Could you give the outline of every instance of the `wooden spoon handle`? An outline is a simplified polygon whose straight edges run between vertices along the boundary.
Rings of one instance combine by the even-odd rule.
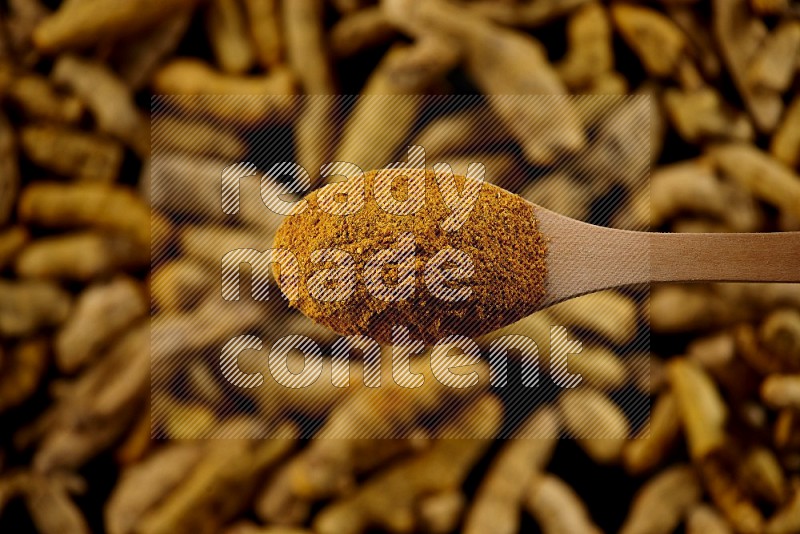
[[[719,233],[685,234],[657,233],[650,234],[650,258],[651,280],[655,282],[682,281],[730,281],[753,282],[800,282],[800,232],[780,232],[776,233],[749,233],[729,234]]]

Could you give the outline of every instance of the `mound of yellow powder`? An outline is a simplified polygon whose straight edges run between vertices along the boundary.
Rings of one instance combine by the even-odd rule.
[[[457,334],[475,337],[512,323],[532,312],[544,293],[546,240],[538,229],[532,206],[521,198],[490,184],[480,184],[480,191],[469,216],[456,231],[445,231],[440,224],[451,212],[446,205],[433,171],[426,171],[425,205],[411,215],[395,215],[382,210],[373,193],[376,179],[392,181],[391,192],[400,201],[408,192],[409,180],[398,171],[374,171],[365,174],[364,202],[361,210],[349,215],[333,215],[320,208],[321,189],[308,195],[305,210],[286,218],[276,235],[274,246],[291,252],[297,258],[302,272],[298,299],[290,303],[309,317],[343,335],[365,334],[382,343],[391,343],[393,325],[408,328],[411,337],[431,344],[448,335]],[[402,300],[388,301],[371,294],[363,268],[377,252],[397,246],[398,238],[409,233],[414,235],[414,293]],[[346,300],[327,302],[312,297],[306,281],[318,270],[341,266],[332,262],[310,262],[312,251],[331,248],[348,253],[354,260],[356,277],[353,291]],[[470,288],[469,297],[462,300],[446,300],[433,295],[425,281],[425,268],[431,258],[449,246],[469,256],[473,267],[470,277],[443,283],[446,288]],[[402,282],[390,266],[383,270],[384,282],[388,287]],[[462,191],[467,178],[456,175],[455,183]]]

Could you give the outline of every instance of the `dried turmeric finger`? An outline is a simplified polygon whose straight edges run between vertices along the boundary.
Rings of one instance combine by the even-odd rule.
[[[519,531],[521,510],[524,498],[533,478],[546,467],[555,448],[559,427],[558,413],[554,409],[546,407],[535,412],[519,431],[522,439],[510,441],[498,453],[480,487],[464,523],[462,532],[469,534],[491,531],[497,534],[511,534]]]
[[[124,233],[143,246],[150,246],[150,211],[147,205],[131,190],[123,186],[89,183],[65,184],[41,182],[30,185],[23,192],[18,205],[18,213],[21,220],[29,224],[50,228],[88,227]]]
[[[211,443],[207,452],[177,487],[167,494],[161,503],[142,518],[135,531],[144,534],[164,534],[178,532],[215,533],[225,523],[245,509],[248,502],[246,495],[252,495],[260,478],[292,449],[294,441],[287,439],[277,440],[223,440]]]
[[[39,56],[32,46],[32,34],[40,22],[50,14],[50,8],[38,0],[9,0],[4,16],[6,24],[4,29],[8,39],[10,47],[23,65],[30,65],[38,62]]]
[[[800,217],[800,176],[766,153],[751,145],[739,143],[731,143],[712,147],[710,155],[714,163],[721,172],[740,184],[755,196],[796,217]]]
[[[418,451],[423,448],[419,440],[413,439],[374,440],[366,439],[351,440],[347,443],[342,442],[336,443],[328,439],[324,429],[319,435],[325,443],[320,442],[304,451],[291,464],[291,486],[295,494],[311,500],[318,500],[343,495],[353,490],[357,485],[357,477],[380,468],[399,458]]]
[[[242,74],[250,70],[255,62],[255,51],[249,35],[244,7],[239,0],[211,0],[205,8],[205,25],[210,45],[218,66],[224,72],[234,74]]]
[[[19,251],[23,249],[30,239],[30,234],[26,228],[19,226],[13,226],[0,231],[0,269],[2,269],[11,263]]]
[[[268,69],[279,65],[282,59],[284,45],[280,25],[279,14],[280,0],[244,0],[244,4],[247,15],[247,19],[257,59],[262,67]]]
[[[581,375],[585,384],[593,387],[601,391],[611,391],[623,387],[627,381],[627,370],[622,357],[610,349],[600,346],[584,346],[580,353],[569,356],[569,372]]]
[[[253,231],[246,228],[233,228],[220,225],[198,225],[194,226],[186,226],[181,232],[179,239],[180,244],[188,259],[197,261],[207,266],[212,264],[215,268],[219,260],[218,254],[221,249],[231,250],[237,247],[244,247],[247,243],[252,241]]]
[[[5,224],[11,217],[19,187],[20,177],[17,156],[17,143],[15,134],[12,126],[4,114],[0,113],[0,224]]]
[[[517,191],[522,181],[520,178],[521,174],[520,162],[514,154],[499,152],[489,152],[485,153],[461,154],[444,154],[437,160],[448,163],[456,175],[467,175],[470,163],[483,163],[486,173],[485,178],[486,183],[490,183],[513,192]],[[426,152],[426,158],[432,159]]]
[[[343,436],[355,435],[352,430],[342,432],[339,428],[343,417],[349,417],[360,409],[349,399],[341,404],[329,417],[324,428],[318,433],[318,439],[296,456],[264,487],[256,502],[256,511],[261,518],[268,522],[293,525],[303,523],[308,515],[311,502],[340,496],[352,491],[356,486],[356,477],[379,469],[389,462],[421,449],[420,441],[413,439],[337,439]],[[380,412],[373,409],[373,420],[381,417]],[[368,431],[367,435],[375,435],[373,431]],[[366,424],[374,426],[375,420]]]
[[[380,6],[371,6],[344,16],[331,30],[329,38],[329,45],[333,56],[337,58],[347,58],[367,49],[386,43],[395,36],[396,32],[389,22]]]
[[[789,6],[788,0],[750,0],[750,5],[755,13],[759,15],[774,15],[783,13],[788,10]]]
[[[794,449],[800,447],[800,419],[798,413],[791,409],[781,409],[778,413],[774,426],[773,433],[773,441],[776,447],[781,450]]]
[[[177,11],[145,33],[122,43],[115,49],[111,60],[120,76],[132,90],[139,90],[149,82],[154,72],[163,61],[175,51],[188,28],[192,15],[192,8],[186,7]]]
[[[712,4],[713,33],[723,59],[741,97],[759,132],[771,132],[779,121],[783,108],[782,98],[778,92],[753,86],[748,77],[747,68],[754,55],[762,43],[767,31],[765,24],[759,17],[751,17],[747,0],[715,0]]]
[[[105,509],[105,525],[110,534],[132,534],[138,521],[151,509],[159,504],[179,483],[185,479],[201,459],[205,451],[200,442],[187,441],[179,443],[171,443],[159,449],[148,456],[141,462],[124,469],[119,482],[112,493]]]
[[[296,75],[303,90],[308,94],[332,94],[334,90],[334,81],[325,43],[323,21],[324,2],[320,0],[297,0],[290,2],[283,2],[283,10],[282,14],[286,35],[286,51],[289,64]]]
[[[72,177],[78,180],[108,183],[116,181],[124,154],[122,145],[106,137],[74,130],[50,124],[52,125],[31,125],[23,127],[20,136],[20,144],[27,157],[36,165],[61,175]]]
[[[629,90],[629,85],[627,80],[621,73],[614,71],[607,71],[592,79],[585,89],[585,94],[606,95],[620,95],[627,94]]]
[[[524,198],[533,202],[547,209],[578,220],[587,220],[590,209],[589,203],[581,200],[590,196],[590,190],[588,185],[575,179],[564,173],[557,172],[540,178],[527,185],[520,194]]]
[[[214,69],[204,61],[197,59],[177,58],[159,68],[153,75],[152,84],[154,90],[158,93],[190,96],[183,98],[165,98],[163,102],[189,113],[199,113],[222,121],[245,126],[275,122],[280,123],[291,119],[295,101],[289,96],[295,94],[295,84],[293,75],[287,68],[276,68],[266,75],[248,76],[228,75]],[[241,95],[242,101],[247,105],[230,106],[222,99],[214,97],[218,95]]]
[[[655,287],[652,293],[650,305],[651,317],[651,325],[654,331],[668,333],[705,330],[717,326],[723,326],[748,317],[751,310],[736,306],[709,288],[699,289],[676,285],[663,285]]]
[[[794,20],[787,20],[780,23],[764,40],[760,48],[747,66],[747,81],[753,87],[783,93],[789,88],[793,80],[796,67],[796,62],[795,58],[800,51],[800,23]]]
[[[181,258],[157,267],[151,276],[151,297],[153,304],[157,306],[160,312],[172,312],[189,311],[194,308],[207,296],[211,289],[209,281],[215,278],[212,271],[198,262],[185,258]]]
[[[713,381],[699,365],[686,358],[674,358],[667,365],[669,382],[676,399],[682,423],[688,443],[690,455],[694,459],[699,460],[722,448],[725,442],[724,426],[727,419],[727,408]]]
[[[325,2],[321,0],[297,0],[290,2],[283,2],[282,14],[285,31],[287,60],[305,95],[315,95],[305,99],[294,126],[296,161],[307,169],[315,171],[330,159],[330,153],[333,148],[332,139],[335,134],[334,114],[336,103],[334,98],[321,95],[333,95],[336,90],[331,66],[327,51],[324,25],[323,27]]]
[[[673,532],[688,511],[699,502],[702,495],[700,483],[692,468],[686,465],[677,465],[666,469],[655,476],[643,485],[634,498],[628,516],[620,530],[620,534],[668,534]]]
[[[312,172],[312,176],[316,175],[315,171],[330,161],[330,155],[334,145],[332,140],[335,134],[334,114],[336,110],[336,98],[329,95],[311,95],[303,100],[303,105],[294,124],[294,139],[297,163]]]
[[[414,530],[419,520],[415,509],[423,496],[454,489],[460,486],[469,470],[485,451],[489,442],[484,440],[456,440],[448,439],[434,442],[427,450],[405,461],[399,462],[365,482],[351,495],[334,502],[323,509],[314,519],[314,531],[322,534],[335,533],[340,534],[361,533],[372,527],[381,527],[393,532],[408,532]],[[486,421],[494,421],[494,431],[498,429],[502,411],[500,404],[490,396],[484,396],[449,425],[457,429],[477,425],[485,429]]]
[[[259,526],[251,522],[241,521],[225,529],[223,534],[312,534],[312,532],[308,530],[300,528],[285,527],[279,526]]]
[[[13,337],[23,336],[34,333],[40,329],[61,324],[66,318],[71,308],[71,296],[54,283],[46,281],[14,281],[0,280],[0,331],[4,336]]]
[[[230,160],[216,157],[201,156],[183,152],[162,152],[158,148],[159,154],[151,165],[152,182],[149,194],[152,207],[168,216],[182,215],[189,216],[191,220],[223,220],[227,215],[220,209],[219,188],[216,180],[196,180],[197,176],[201,176],[213,169],[223,170],[230,164]],[[248,202],[259,208],[258,213],[268,217],[272,212],[266,209],[258,193],[250,194],[243,191],[240,195],[241,199],[240,216],[244,218],[247,212]],[[156,147],[170,142],[160,140],[170,135],[169,129],[161,129],[161,122],[154,122],[153,140]],[[153,237],[165,237],[173,229],[165,225]],[[243,182],[242,189],[247,185]]]
[[[7,92],[9,100],[29,119],[68,124],[73,124],[79,121],[83,115],[85,109],[80,99],[73,95],[65,95],[58,92],[48,78],[35,73],[23,72],[16,75]]]
[[[690,510],[686,519],[686,530],[687,534],[733,534],[733,531],[723,517],[712,507],[706,504],[699,504]]]
[[[345,14],[353,12],[364,8],[367,0],[332,0],[331,2],[337,10],[341,13]]]
[[[83,232],[43,238],[34,241],[22,250],[15,263],[15,269],[18,275],[26,277],[63,279],[86,281],[118,271],[143,267],[149,263],[150,256],[148,248],[122,234],[106,234],[93,231]]]
[[[717,453],[710,455],[698,463],[698,468],[701,479],[716,506],[724,515],[737,533],[746,534],[757,534],[763,532],[764,518],[760,511],[741,488],[734,476],[735,468],[730,460]]]
[[[19,405],[30,397],[36,390],[47,369],[49,361],[49,347],[47,341],[41,338],[32,338],[20,342],[5,354],[0,351],[0,413]]]
[[[654,171],[651,182],[650,225],[657,227],[681,214],[695,214],[721,221],[733,231],[753,231],[759,228],[762,222],[762,216],[755,201],[746,189],[739,185],[723,181],[715,174],[712,162],[705,158],[698,158],[660,167]]]
[[[689,51],[692,58],[696,60],[706,79],[711,80],[717,79],[721,70],[721,62],[714,42],[706,27],[706,22],[702,14],[690,4],[671,3],[664,6],[669,17],[684,33],[688,39]]]
[[[114,452],[114,458],[121,467],[127,466],[140,461],[144,458],[153,447],[151,435],[151,420],[149,406],[139,414]]]
[[[581,118],[587,125],[587,129],[592,132],[592,138],[575,158],[575,176],[587,176],[600,177],[585,181],[589,187],[589,198],[603,197],[616,185],[635,191],[642,191],[649,171],[649,159],[646,145],[650,132],[651,107],[646,98],[634,97],[627,99],[609,97],[603,98],[575,99],[575,106]]]
[[[727,105],[720,94],[716,89],[704,85],[695,89],[689,90],[667,89],[664,95],[664,103],[670,119],[678,132],[685,140],[691,143],[712,139],[729,139],[747,141],[752,140],[754,136],[754,130],[747,116]]]
[[[788,375],[783,375],[775,374],[767,377],[761,385],[761,398],[767,405],[773,408],[792,408],[796,409],[800,408],[800,374]]]
[[[755,326],[749,323],[745,323],[736,326],[733,331],[734,338],[736,343],[737,355],[755,370],[763,374],[776,373],[784,370],[782,359],[769,353],[759,342]]]
[[[721,216],[726,209],[720,194],[721,185],[713,172],[713,168],[708,161],[701,159],[695,159],[661,167],[654,172],[652,179],[652,187],[656,191],[652,196],[653,200],[650,210],[650,224],[655,227],[660,226],[680,212],[696,212],[705,213],[715,216]]]
[[[770,153],[778,160],[785,164],[787,167],[796,169],[800,163],[800,96],[796,96],[792,101],[785,113],[782,121],[773,135],[770,146]]]
[[[713,374],[731,364],[736,355],[736,342],[731,332],[727,331],[723,331],[718,333],[696,339],[689,344],[686,349],[686,353],[690,359],[698,363],[703,368]]]
[[[769,518],[764,529],[764,534],[791,534],[800,530],[800,490],[795,487],[793,496],[783,507],[779,508],[773,516]]]
[[[159,115],[152,119],[152,128],[158,132],[156,136],[159,154],[168,151],[224,158],[233,162],[242,160],[247,153],[248,148],[245,142],[236,132],[211,124],[199,117],[172,117]]]
[[[33,38],[36,48],[47,53],[57,52],[64,49],[92,45],[107,39],[111,39],[130,34],[152,27],[165,17],[185,7],[194,5],[197,0],[121,0],[105,6],[101,9],[92,1],[66,2],[54,13],[41,22],[34,31]]]
[[[197,402],[183,402],[175,400],[169,403],[167,407],[160,410],[153,417],[153,427],[158,434],[168,439],[189,439],[210,438],[222,421],[214,412],[211,407]]]
[[[759,339],[764,348],[781,361],[787,370],[800,370],[800,311],[790,308],[782,308],[774,311],[767,316],[761,325],[758,333]]]
[[[108,352],[74,381],[65,386],[57,402],[38,422],[41,441],[33,459],[34,468],[41,472],[56,472],[62,470],[76,469],[118,440],[124,433],[144,405],[150,377],[150,358],[149,354],[150,334],[149,325],[145,322],[130,328]]]
[[[149,154],[150,146],[149,133],[145,118],[135,106],[131,89],[108,67],[104,64],[70,54],[66,54],[59,57],[52,70],[51,77],[56,83],[67,87],[84,102],[93,115],[98,131],[116,138],[128,145],[140,156],[145,157]]]
[[[539,41],[528,35],[497,26],[482,17],[460,9],[457,5],[445,0],[394,0],[385,3],[387,17],[404,32],[422,39],[431,33],[446,36],[463,50],[465,71],[483,92],[490,95],[563,94],[566,90],[556,71],[548,61],[544,48]],[[584,146],[585,138],[580,119],[567,98],[535,100],[497,96],[489,99],[489,105],[506,125],[520,144],[527,159],[534,163],[549,164],[563,151],[573,152]]]
[[[130,278],[118,277],[108,283],[91,286],[84,290],[76,301],[73,312],[56,336],[55,347],[56,363],[62,372],[70,374],[89,363],[107,344],[120,334],[137,319],[145,315],[147,308],[142,288]]]
[[[502,24],[510,26],[531,27],[537,27],[570,13],[578,7],[591,0],[521,0],[510,2],[505,1],[501,2],[494,0],[475,0],[467,5],[475,13]]]
[[[744,490],[755,497],[777,506],[785,501],[787,494],[787,482],[783,472],[783,468],[772,450],[763,446],[755,446],[746,452],[738,467],[739,479]]]
[[[732,284],[713,284],[712,289],[735,308],[751,308],[750,314],[740,312],[742,317],[758,318],[777,308],[786,307],[800,307],[800,284],[757,284],[736,283]]]
[[[636,302],[632,298],[615,291],[606,291],[588,295],[550,307],[549,312],[566,327],[585,330],[597,335],[614,343],[622,344],[630,341],[636,333],[638,312]],[[603,309],[603,314],[597,311]]]
[[[586,506],[570,486],[554,475],[539,475],[535,476],[525,499],[526,507],[537,522],[543,534],[598,534],[602,532],[593,522]]]
[[[598,391],[584,387],[564,391],[559,398],[558,404],[564,417],[564,424],[569,436],[578,440],[579,446],[596,462],[606,464],[615,462],[619,459],[625,444],[625,439],[629,437],[630,429],[629,423],[622,409],[606,395]]]
[[[294,459],[274,474],[267,478],[265,486],[259,492],[255,500],[254,507],[257,516],[262,520],[271,524],[291,526],[299,526],[306,522],[311,513],[312,500],[306,497],[301,496],[292,490],[292,468]]]
[[[609,16],[606,10],[600,3],[592,2],[579,7],[571,14],[567,24],[568,51],[565,57],[556,67],[561,78],[569,89],[577,90],[587,87],[613,68],[614,58],[612,43],[612,30]]]
[[[795,307],[800,305],[800,284],[715,284],[703,287],[672,284],[654,287],[651,300],[651,323],[654,330],[661,332],[679,332],[698,331],[731,325],[741,321],[754,321],[775,308],[790,306]]]
[[[344,126],[341,142],[336,150],[336,160],[354,163],[364,169],[380,168],[390,163],[393,157],[401,148],[424,100],[417,94],[426,90],[434,80],[453,67],[458,58],[458,50],[451,47],[449,42],[436,38],[422,39],[411,45],[394,45],[385,55],[368,80],[356,105]],[[386,98],[382,95],[405,95],[397,98]],[[386,128],[385,124],[392,124],[393,128]]]
[[[466,505],[466,498],[460,490],[446,490],[446,491],[434,494],[424,498],[418,505],[421,529],[425,532],[431,534],[446,534],[454,531],[460,522],[463,511]]]
[[[652,470],[663,462],[676,445],[681,431],[677,401],[671,391],[665,390],[659,394],[653,407],[648,427],[642,429],[639,435],[625,445],[623,452],[623,462],[626,469],[630,474],[637,475]]]
[[[15,493],[23,498],[30,517],[37,531],[43,534],[56,534],[62,532],[69,532],[77,534],[89,534],[90,530],[84,517],[80,510],[70,497],[68,491],[63,482],[55,477],[50,477],[30,472],[18,472],[11,475],[15,480],[11,481],[10,493]]]
[[[686,36],[669,18],[651,8],[631,4],[617,3],[611,6],[611,15],[613,20],[626,42],[636,53],[645,68],[651,75],[659,77],[669,77],[676,74],[680,61],[685,55],[687,47]]]
[[[449,114],[436,118],[426,125],[416,138],[413,144],[425,148],[427,159],[437,161],[450,161],[443,158],[444,154],[456,154],[473,151],[508,140],[510,134],[499,124],[492,128],[481,128],[491,111],[487,107],[482,106],[476,108]]]

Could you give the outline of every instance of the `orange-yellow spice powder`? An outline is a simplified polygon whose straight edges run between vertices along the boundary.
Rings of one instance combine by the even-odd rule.
[[[382,343],[391,343],[393,325],[408,328],[412,338],[432,343],[453,334],[475,337],[512,323],[533,312],[545,292],[546,264],[546,239],[538,229],[532,205],[515,195],[488,183],[482,184],[472,212],[460,228],[451,232],[444,231],[439,224],[449,215],[433,171],[426,171],[425,205],[413,215],[394,215],[383,210],[372,195],[376,176],[384,176],[373,171],[365,174],[365,196],[363,208],[350,215],[333,215],[322,210],[317,200],[318,192],[312,192],[306,198],[308,204],[304,211],[287,217],[277,232],[274,247],[292,252],[298,260],[302,274],[298,299],[290,303],[315,321],[343,335],[365,334]],[[409,232],[415,236],[415,289],[411,298],[393,303],[379,299],[370,294],[363,278],[363,267],[378,251],[392,247],[400,235]],[[311,297],[305,282],[316,270],[334,267],[332,263],[310,263],[312,251],[334,247],[349,253],[354,259],[358,278],[352,295],[343,302],[324,302]],[[445,301],[431,294],[424,279],[425,266],[430,258],[448,246],[468,254],[474,267],[471,277],[447,283],[471,289],[470,297],[463,301]],[[407,190],[407,179],[399,175],[393,178],[392,191],[399,200]],[[465,176],[455,176],[455,183],[463,190]],[[391,285],[391,270],[387,269],[385,283]]]

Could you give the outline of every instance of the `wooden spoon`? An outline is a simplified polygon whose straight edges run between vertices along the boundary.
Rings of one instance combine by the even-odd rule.
[[[708,281],[731,282],[800,282],[800,232],[760,233],[656,233],[617,230],[581,222],[534,205],[535,214],[539,222],[539,229],[548,239],[546,296],[541,303],[541,309],[584,294],[627,285],[654,282],[695,282]]]
[[[414,292],[412,297],[381,299],[389,304],[371,305],[376,285],[367,292],[349,293],[334,305],[319,301],[309,293],[298,292],[293,304],[309,317],[343,335],[364,334],[387,344],[393,341],[393,326],[397,321],[411,329],[412,338],[431,343],[451,334],[480,335],[507,325],[538,310],[584,294],[622,286],[655,282],[721,281],[800,282],[800,232],[768,234],[667,234],[617,230],[584,223],[548,210],[493,185],[483,184],[476,202],[481,202],[481,217],[469,220],[461,230],[467,234],[473,250],[473,261],[483,269],[483,281],[470,299],[464,302],[441,299],[428,291]],[[398,239],[402,228],[409,228],[406,216],[383,211],[373,193],[365,196],[367,204],[349,216],[347,231],[342,230],[340,217],[321,208],[318,195],[333,199],[333,193],[323,188],[308,195],[311,209],[304,207],[284,221],[276,233],[274,248],[288,250],[300,257],[309,257],[318,248],[353,250],[363,258],[374,258]],[[416,228],[436,228],[440,222],[435,219],[448,206],[434,194],[425,198],[435,204],[414,215]],[[361,187],[372,192],[376,180],[385,180],[417,170],[397,169],[388,174],[367,173]],[[427,171],[425,187],[440,187],[434,171]],[[429,231],[438,238],[436,248],[452,244],[445,235]],[[437,252],[423,242],[420,246],[429,256]],[[379,232],[373,218],[380,215],[383,227]],[[547,252],[543,258],[541,239],[547,239]],[[538,278],[532,270],[541,268],[544,260],[545,268]],[[537,219],[536,228],[529,217]],[[484,241],[479,247],[471,243]],[[505,231],[504,239],[496,238]]]

